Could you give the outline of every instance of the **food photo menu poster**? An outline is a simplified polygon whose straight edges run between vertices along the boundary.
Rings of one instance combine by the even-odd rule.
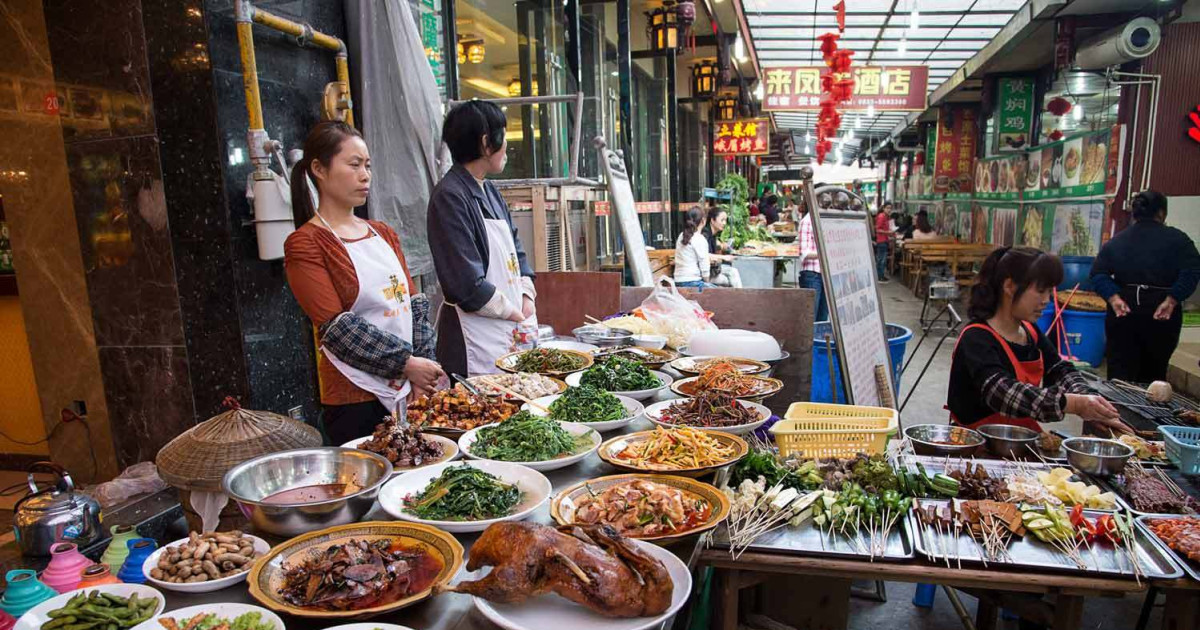
[[[832,290],[831,308],[835,311],[841,338],[839,342],[848,373],[852,400],[846,401],[857,405],[880,406],[880,400],[876,385],[874,367],[879,364],[890,367],[887,371],[891,375],[887,342],[884,336],[883,316],[879,305],[874,276],[874,261],[867,228],[863,219],[845,219],[823,218],[820,222],[820,243],[825,255],[824,267]]]

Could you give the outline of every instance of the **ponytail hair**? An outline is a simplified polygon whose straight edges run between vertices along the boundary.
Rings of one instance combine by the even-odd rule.
[[[685,223],[682,238],[681,245],[686,246],[690,243],[692,238],[705,218],[705,214],[699,206],[694,206],[685,213]]]
[[[328,168],[334,157],[340,153],[343,142],[350,137],[363,138],[359,131],[342,121],[322,121],[313,126],[307,136],[303,145],[303,157],[293,166],[290,181],[290,189],[295,227],[299,228],[315,215],[316,205],[309,187],[309,181],[316,188],[317,180],[312,173],[312,162],[317,161]]]
[[[1148,190],[1138,193],[1133,199],[1131,203],[1131,207],[1133,218],[1137,221],[1156,218],[1160,210],[1165,214],[1167,210],[1167,200],[1166,196],[1156,190]]]
[[[992,252],[983,263],[976,284],[972,287],[967,315],[974,320],[984,320],[993,316],[1000,306],[1005,281],[1011,279],[1017,288],[1012,300],[1018,299],[1029,287],[1034,286],[1039,290],[1044,290],[1061,284],[1064,274],[1063,266],[1059,257],[1031,247],[1001,247]]]

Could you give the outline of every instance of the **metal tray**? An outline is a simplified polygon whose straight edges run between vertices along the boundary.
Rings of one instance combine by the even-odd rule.
[[[1048,453],[1039,449],[1038,452],[1044,460],[1067,467],[1069,467],[1066,450],[1061,445],[1056,453]],[[1131,461],[1137,460],[1145,467],[1154,467],[1171,468],[1175,465],[1165,457],[1162,459],[1155,458],[1149,459],[1142,459],[1134,457]],[[1056,431],[1052,432],[1065,440],[1077,436],[1072,436]],[[1162,442],[1162,440],[1152,440],[1158,442]],[[1082,436],[1085,437],[1093,437],[1091,436]]]
[[[838,558],[867,560],[870,556],[859,548],[850,537],[835,534],[831,537],[818,530],[810,520],[795,528],[785,527],[760,537],[748,547],[746,551],[762,551],[775,553]],[[874,556],[876,561],[896,561],[914,559],[916,554],[908,518],[900,518],[889,535],[884,556]],[[728,530],[723,525],[713,532],[712,547],[728,549]]]
[[[1200,564],[1188,561],[1171,548],[1150,529],[1148,521],[1160,518],[1179,518],[1181,515],[1161,514],[1148,514],[1136,517],[1136,523],[1142,530],[1144,535],[1150,539],[1166,554],[1194,580],[1200,581]],[[1187,516],[1191,518],[1200,518],[1200,517]]]
[[[1124,484],[1115,482],[1115,478],[1124,476],[1104,477],[1095,476],[1091,478],[1102,490],[1112,492],[1117,496],[1119,501],[1127,507],[1130,512],[1140,517],[1151,513],[1140,511],[1136,509],[1128,498],[1124,490]],[[1173,517],[1186,516],[1199,516],[1194,514],[1180,514],[1168,515]],[[1181,488],[1187,488],[1182,484],[1180,484]]]
[[[1085,574],[1096,574],[1134,579],[1133,571],[1126,554],[1113,554],[1113,545],[1102,543],[1094,546],[1095,554],[1085,549],[1080,552],[1089,569],[1081,569],[1052,546],[1028,534],[1022,538],[1013,537],[1008,546],[1010,560],[986,562],[988,567],[1027,568]],[[975,541],[964,530],[956,537],[952,535],[937,536],[935,529],[921,523],[914,511],[909,514],[917,551],[935,563],[968,564],[984,564],[982,551]],[[1139,561],[1144,577],[1159,579],[1172,579],[1183,575],[1174,558],[1144,529],[1135,529]],[[921,499],[921,503],[943,509],[949,501]],[[1085,509],[1084,514],[1091,519],[1108,512]]]

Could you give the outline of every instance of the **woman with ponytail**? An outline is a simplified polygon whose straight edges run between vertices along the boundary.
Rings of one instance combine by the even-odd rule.
[[[407,399],[431,392],[444,374],[433,358],[436,339],[428,320],[429,301],[423,294],[414,294],[397,234],[386,224],[357,217],[353,211],[366,202],[372,180],[369,150],[358,131],[343,122],[327,121],[315,125],[304,142],[302,159],[294,165],[291,176],[291,194],[296,230],[285,242],[285,267],[289,284],[298,302],[317,329],[322,422],[329,443],[336,445],[371,434],[385,416],[404,409]]]
[[[674,261],[675,265],[673,278],[677,287],[708,288],[717,286],[706,281],[710,274],[710,255],[708,243],[702,232],[706,224],[706,213],[697,205],[688,210],[684,216],[684,229],[676,240]]]
[[[991,253],[984,263],[971,293],[968,313],[971,321],[960,335],[953,354],[947,401],[952,423],[971,428],[992,424],[1016,425],[1042,432],[1041,422],[1062,421],[1068,412],[1121,433],[1131,431],[1119,419],[1119,413],[1108,401],[1093,393],[1073,364],[1062,359],[1047,338],[1034,324],[1048,302],[1051,290],[1063,280],[1063,267],[1059,257],[1028,247],[1002,247]]]

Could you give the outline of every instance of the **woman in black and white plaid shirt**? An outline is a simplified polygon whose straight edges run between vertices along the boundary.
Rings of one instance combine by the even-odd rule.
[[[1049,340],[1034,324],[1049,301],[1050,291],[1063,280],[1063,265],[1057,256],[1027,247],[1002,247],[993,252],[984,263],[970,297],[969,315],[972,321],[961,333],[954,351],[946,404],[953,423],[973,428],[989,424],[1004,424],[1021,426],[1042,432],[1041,422],[1061,421],[1068,412],[1124,433],[1131,430],[1120,421],[1117,409],[1089,388],[1081,375],[1070,362],[1063,360]]]

